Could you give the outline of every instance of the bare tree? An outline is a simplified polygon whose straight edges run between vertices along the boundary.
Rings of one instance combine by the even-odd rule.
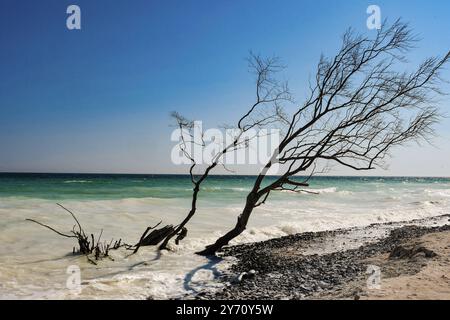
[[[350,30],[343,36],[342,47],[333,59],[321,57],[314,80],[310,81],[309,97],[305,103],[296,108],[289,118],[277,109],[275,113],[284,130],[284,135],[276,151],[257,177],[251,190],[247,196],[245,205],[234,228],[198,254],[212,255],[244,231],[254,209],[265,202],[272,191],[279,190],[299,191],[308,186],[309,179],[321,162],[331,163],[357,170],[371,170],[378,166],[382,166],[392,148],[413,141],[429,140],[433,133],[433,126],[440,118],[435,99],[442,94],[439,88],[441,80],[439,72],[450,57],[450,51],[442,58],[428,58],[413,72],[397,72],[397,65],[406,61],[405,55],[413,46],[416,40],[407,24],[398,20],[390,26],[385,23],[373,39],[361,36]],[[281,165],[281,174],[277,179],[265,183],[267,172],[275,164]],[[300,180],[292,178],[299,174],[303,176],[307,173],[307,177]],[[244,118],[254,111],[253,106]],[[241,127],[242,119],[237,126]]]
[[[212,155],[207,164],[199,163],[199,159],[194,158],[193,150],[195,145],[205,146],[205,142],[203,136],[203,132],[200,132],[200,137],[195,137],[196,127],[195,122],[188,119],[176,112],[171,114],[179,130],[179,134],[180,142],[178,146],[183,156],[189,160],[190,164],[189,172],[190,178],[193,188],[191,206],[190,210],[184,220],[169,234],[165,238],[160,245],[159,249],[166,249],[169,242],[173,237],[177,236],[176,241],[177,243],[185,237],[187,233],[186,225],[195,214],[197,209],[197,201],[201,186],[213,169],[220,165],[229,171],[222,159],[226,154],[248,146],[248,140],[253,138],[246,135],[251,129],[270,126],[272,124],[280,122],[283,116],[281,112],[282,109],[281,104],[285,101],[291,101],[291,96],[286,83],[282,83],[272,76],[284,67],[280,65],[278,57],[264,59],[257,55],[250,53],[250,57],[248,61],[250,69],[255,75],[256,79],[255,87],[256,91],[255,100],[248,110],[238,121],[236,130],[231,142],[224,144],[223,141],[216,141],[219,145],[223,146],[219,151]]]

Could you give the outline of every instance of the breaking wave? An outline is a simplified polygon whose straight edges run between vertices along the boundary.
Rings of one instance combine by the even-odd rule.
[[[79,184],[88,183],[93,183],[93,181],[89,180],[67,180],[62,183],[68,184],[72,184],[81,183]]]

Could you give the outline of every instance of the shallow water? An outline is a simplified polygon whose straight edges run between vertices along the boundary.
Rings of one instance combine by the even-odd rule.
[[[188,211],[191,188],[188,176],[146,175],[64,175],[0,174],[0,298],[145,298],[149,296],[156,298],[176,297],[206,286],[213,288],[217,285],[213,280],[215,273],[226,267],[227,262],[210,261],[191,253],[212,241],[232,226],[242,207],[254,177],[245,176],[235,177],[226,176],[210,177],[201,194],[198,213],[190,223],[188,236],[174,252],[165,252],[158,260],[154,249],[144,248],[131,257],[126,249],[111,253],[115,261],[103,260],[96,266],[87,262],[86,258],[71,255],[74,240],[63,238],[37,225],[25,221],[26,218],[32,218],[51,225],[59,230],[69,231],[74,223],[70,216],[56,205],[57,202],[74,211],[87,231],[97,234],[103,229],[102,239],[121,238],[130,243],[136,243],[146,227],[162,221],[166,223],[178,223]],[[248,230],[234,243],[256,241],[300,232],[326,230],[382,222],[411,220],[450,213],[450,178],[388,178],[318,177],[311,180],[311,187],[318,195],[283,192],[274,194],[265,205],[257,209],[252,216]],[[79,294],[67,288],[67,267],[77,265],[81,269],[82,290]]]

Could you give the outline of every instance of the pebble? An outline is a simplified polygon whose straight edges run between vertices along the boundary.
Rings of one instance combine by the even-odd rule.
[[[292,299],[304,299],[316,294],[334,291],[359,277],[365,277],[367,266],[365,259],[376,254],[391,252],[401,241],[433,232],[450,230],[450,225],[439,227],[426,227],[408,226],[392,230],[391,234],[380,241],[364,245],[357,249],[336,252],[328,254],[307,256],[297,255],[283,255],[283,250],[292,246],[298,248],[313,240],[317,241],[324,237],[329,237],[344,231],[328,231],[293,235],[263,242],[229,247],[225,249],[222,255],[236,257],[239,261],[229,269],[230,275],[223,280],[233,284],[226,290],[208,294],[210,299],[230,298],[235,299],[282,299],[288,297]],[[353,299],[359,299],[361,293],[353,293]]]

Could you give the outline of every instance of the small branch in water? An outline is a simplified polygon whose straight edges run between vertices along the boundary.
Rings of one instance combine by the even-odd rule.
[[[49,226],[39,222],[33,219],[25,219],[26,221],[30,221],[42,226],[49,229],[58,234],[65,237],[72,238],[78,238],[74,235],[68,235],[61,232]]]
[[[70,214],[72,216],[76,223],[73,227],[70,234],[63,233],[50,226],[40,222],[33,219],[26,219],[26,221],[30,221],[51,230],[61,236],[69,238],[74,238],[78,240],[79,249],[73,246],[72,254],[81,254],[85,255],[90,263],[96,264],[93,259],[88,256],[93,253],[96,261],[104,257],[109,257],[110,250],[116,250],[122,247],[132,247],[122,242],[122,238],[115,242],[113,238],[109,244],[100,242],[103,232],[103,228],[101,231],[96,242],[95,239],[94,234],[91,233],[88,237],[81,224],[73,212],[66,208],[60,204],[56,204]],[[78,226],[78,230],[76,230],[76,225]],[[115,245],[112,245],[113,241]]]
[[[44,227],[49,229],[59,235],[64,237],[77,239],[79,248],[73,247],[72,254],[84,254],[90,263],[96,265],[98,260],[107,257],[113,260],[109,255],[111,250],[116,250],[123,247],[127,250],[133,250],[133,255],[137,252],[141,246],[148,246],[157,245],[169,235],[173,233],[176,228],[172,225],[167,225],[159,229],[155,229],[163,222],[161,221],[153,227],[148,227],[142,235],[138,243],[134,245],[130,245],[122,242],[122,239],[117,240],[111,239],[109,243],[100,241],[104,232],[102,228],[96,240],[96,238],[93,233],[86,233],[81,224],[73,212],[60,204],[56,204],[70,214],[76,223],[69,233],[63,233],[50,226],[33,219],[26,219],[26,221],[30,221]],[[183,227],[176,240],[177,243],[185,237],[187,233],[187,229]]]
[[[81,225],[76,217],[73,212],[72,212],[68,209],[61,205],[61,204],[58,203],[56,204],[64,210],[71,214],[71,215],[78,225],[80,234],[82,231],[83,233],[84,234],[83,230],[81,226]]]

